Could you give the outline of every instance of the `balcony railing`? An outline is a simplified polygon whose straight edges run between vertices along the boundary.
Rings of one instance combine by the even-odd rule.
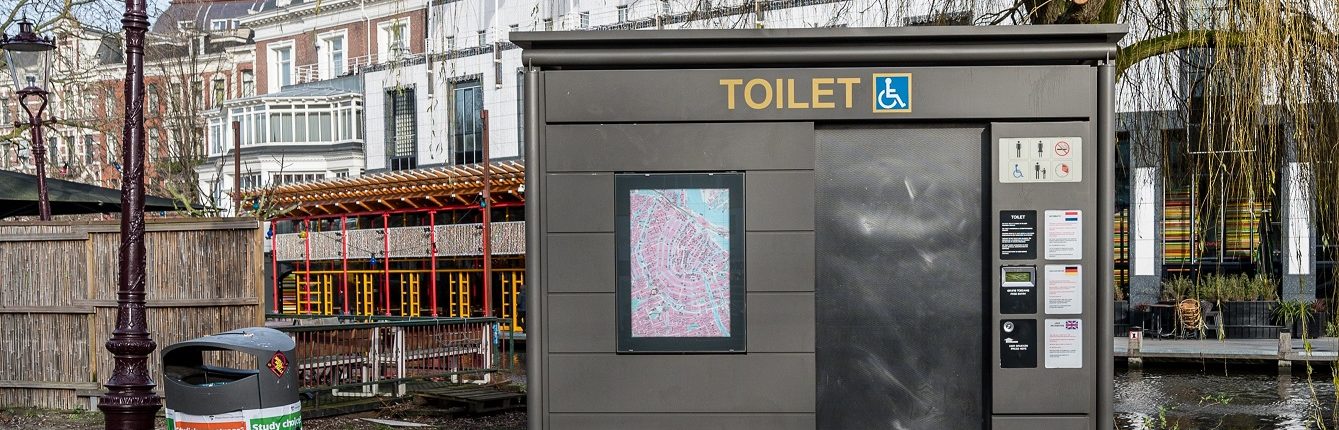
[[[281,261],[304,261],[309,250],[311,260],[341,260],[341,250],[347,247],[351,258],[368,259],[367,250],[374,250],[378,258],[416,258],[429,257],[432,237],[428,226],[347,230],[347,246],[338,231],[308,233],[305,238],[300,233],[280,234],[276,236],[277,259]],[[435,225],[437,257],[481,255],[482,224],[467,224]],[[491,252],[495,255],[519,255],[525,253],[525,221],[520,221],[496,222],[490,224]],[[387,235],[389,235],[389,255],[383,256],[387,243]]]
[[[377,53],[361,56],[345,58],[342,73],[322,77],[321,63],[317,63],[295,66],[295,79],[298,84],[324,80],[336,77],[360,73],[364,68],[385,62],[404,61],[420,58],[424,54],[412,54],[405,51],[400,52],[391,52],[384,55]]]

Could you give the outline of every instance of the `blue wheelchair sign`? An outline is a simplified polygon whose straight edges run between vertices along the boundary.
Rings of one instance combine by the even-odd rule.
[[[898,112],[911,112],[911,73],[900,73],[898,74],[873,74],[873,111],[877,113]]]

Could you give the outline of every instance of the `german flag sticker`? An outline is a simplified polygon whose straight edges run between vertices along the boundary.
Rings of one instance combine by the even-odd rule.
[[[278,378],[282,378],[288,369],[289,361],[285,355],[281,352],[276,352],[272,358],[268,361],[267,366]]]

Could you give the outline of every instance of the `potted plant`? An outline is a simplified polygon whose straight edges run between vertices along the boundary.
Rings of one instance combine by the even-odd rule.
[[[1273,312],[1276,320],[1285,329],[1291,331],[1293,338],[1309,338],[1315,336],[1315,332],[1311,332],[1305,331],[1309,328],[1307,322],[1310,316],[1311,308],[1309,303],[1298,300],[1296,301],[1285,301],[1279,302]]]
[[[1222,318],[1227,337],[1243,339],[1263,339],[1276,338],[1283,327],[1274,324],[1274,310],[1277,306],[1277,285],[1273,280],[1262,274],[1249,277],[1245,275],[1219,276],[1225,299],[1222,304]]]
[[[1305,321],[1307,338],[1318,338],[1325,335],[1324,331],[1327,323],[1331,317],[1328,308],[1328,301],[1325,299],[1317,299],[1309,304],[1309,314]]]

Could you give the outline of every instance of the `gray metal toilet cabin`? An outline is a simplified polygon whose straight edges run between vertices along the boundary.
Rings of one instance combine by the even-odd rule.
[[[526,64],[524,135],[526,141],[529,417],[531,430],[668,429],[1103,429],[1112,427],[1112,235],[1114,168],[1114,59],[1125,25],[748,30],[550,32],[512,33]]]

